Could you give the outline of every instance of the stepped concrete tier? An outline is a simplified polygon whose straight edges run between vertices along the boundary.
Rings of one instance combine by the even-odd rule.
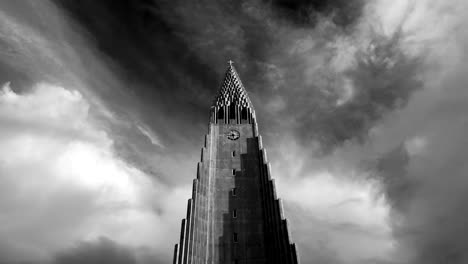
[[[192,198],[188,200],[187,215],[182,221],[180,239],[174,250],[174,264],[298,264],[295,245],[290,242],[290,234],[288,230],[288,223],[283,214],[282,203],[276,196],[275,183],[270,175],[270,166],[258,130],[255,113],[251,102],[235,68],[230,60],[224,80],[211,108],[209,128],[201,153],[201,159],[197,167],[197,176],[194,180]]]

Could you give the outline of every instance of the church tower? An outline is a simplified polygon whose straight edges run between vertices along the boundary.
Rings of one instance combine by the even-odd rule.
[[[201,159],[197,167],[197,176],[194,180],[192,198],[188,200],[187,215],[182,221],[179,245],[175,246],[173,264],[298,264],[295,246],[290,241],[287,222],[284,217],[281,201],[276,196],[275,183],[270,174],[270,167],[258,130],[254,108],[238,75],[230,60],[223,82],[211,108],[210,115],[209,131],[205,138],[205,142],[201,152]]]

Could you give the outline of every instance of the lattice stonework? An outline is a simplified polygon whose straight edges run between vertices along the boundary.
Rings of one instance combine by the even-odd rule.
[[[230,65],[226,73],[225,78],[218,94],[213,105],[217,107],[228,106],[231,104],[235,104],[239,106],[246,107],[251,107],[252,105],[249,98],[248,99],[247,93],[234,67],[235,66]]]
[[[243,123],[241,122],[251,123],[255,117],[255,113],[252,104],[242,83],[236,70],[232,64],[230,64],[227,70],[221,87],[211,109],[211,118],[215,123],[219,123],[221,119],[223,123]]]

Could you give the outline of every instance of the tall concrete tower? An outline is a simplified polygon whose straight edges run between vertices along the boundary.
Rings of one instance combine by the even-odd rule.
[[[281,201],[277,198],[274,181],[270,175],[270,168],[258,129],[254,109],[236,70],[230,61],[220,90],[211,108],[209,131],[205,138],[205,142],[201,152],[201,159],[197,167],[197,176],[194,180],[192,198],[188,200],[187,215],[182,221],[180,239],[174,250],[173,264],[298,264],[295,245],[290,243],[290,236],[287,222],[284,218]]]

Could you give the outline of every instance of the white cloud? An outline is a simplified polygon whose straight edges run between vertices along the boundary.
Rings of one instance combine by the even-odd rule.
[[[290,229],[292,233],[292,240],[297,243],[300,254],[303,260],[328,263],[327,262],[351,264],[358,263],[372,259],[386,260],[390,258],[394,250],[395,239],[393,237],[390,221],[390,213],[391,209],[385,198],[380,195],[380,185],[354,164],[342,161],[322,160],[313,157],[310,152],[293,143],[292,139],[285,139],[290,143],[280,144],[280,149],[288,148],[287,152],[274,152],[272,157],[280,160],[272,160],[272,176],[276,181],[278,195],[284,202],[285,216],[290,222]],[[325,249],[331,251],[326,254]]]
[[[300,244],[302,249],[306,249],[312,245],[326,240],[329,248],[340,249],[337,253],[342,263],[356,263],[369,258],[384,259],[389,257],[393,249],[393,241],[389,219],[390,208],[384,199],[376,196],[377,186],[375,182],[367,181],[351,175],[347,177],[334,175],[329,172],[311,172],[307,177],[285,179],[280,177],[277,178],[277,187],[288,208],[286,217],[292,220],[293,239],[306,244]],[[310,252],[299,252],[312,260],[314,255],[309,255]],[[303,218],[299,222],[298,218]]]
[[[1,256],[7,260],[22,260],[45,259],[55,252],[80,240],[94,239],[100,236],[106,236],[124,245],[137,246],[158,247],[157,250],[170,252],[172,245],[165,239],[172,230],[172,222],[180,217],[181,208],[173,208],[167,197],[188,197],[188,194],[177,190],[170,191],[163,189],[162,185],[138,169],[121,160],[113,151],[113,142],[107,134],[95,125],[89,114],[90,106],[84,97],[78,91],[70,91],[58,86],[43,83],[35,86],[30,93],[20,94],[13,92],[7,83],[0,93],[0,184],[0,243],[8,248],[8,254]]]
[[[400,0],[392,1],[380,0],[370,1],[367,7],[365,16],[369,24],[379,28],[384,35],[390,36],[400,29],[403,38],[401,43],[407,52],[411,54],[420,54],[430,49],[432,53],[436,53],[445,57],[449,56],[454,51],[442,48],[454,44],[454,41],[460,43],[456,38],[460,37],[457,31],[463,30],[463,24],[466,22],[465,15],[468,10],[468,5],[464,0],[445,1],[423,0]]]
[[[347,177],[338,177],[328,172],[317,172],[304,178],[287,181],[280,180],[278,184],[281,189],[286,189],[289,191],[284,192],[284,198],[305,208],[321,219],[339,223],[351,223],[378,229],[385,231],[389,231],[389,227],[387,222],[389,209],[384,200],[380,199],[376,199],[377,187],[376,183],[351,175]]]

